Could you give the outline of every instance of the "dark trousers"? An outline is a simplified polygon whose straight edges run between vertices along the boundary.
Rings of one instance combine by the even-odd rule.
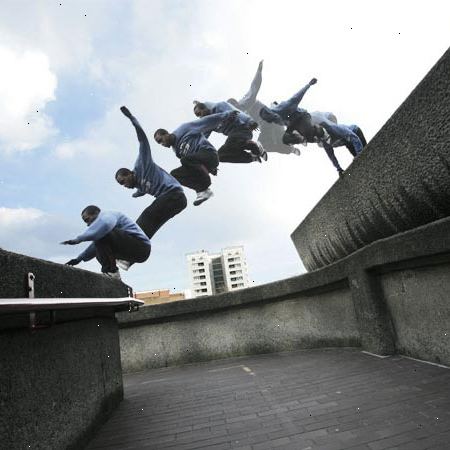
[[[94,242],[96,249],[96,255],[97,259],[101,265],[103,273],[110,272],[115,272],[118,270],[116,264],[116,259],[122,259],[134,263],[140,263],[146,261],[150,254],[151,249],[149,245],[140,239],[120,230],[113,229],[112,231],[102,238]]]
[[[139,217],[136,222],[148,237],[150,240],[163,224],[186,208],[187,204],[187,200],[183,191],[179,189],[173,189],[157,197],[150,206],[145,209]]]
[[[352,131],[357,135],[361,142],[363,146],[363,148],[366,146],[367,142],[364,135],[362,131],[358,126],[357,128]],[[358,155],[357,154],[351,143],[347,143],[346,146],[349,151],[354,157]]]
[[[210,172],[216,176],[219,163],[217,152],[207,149],[199,149],[196,153],[180,158],[181,166],[171,171],[171,175],[179,181],[182,185],[199,192],[206,190],[211,184]]]
[[[287,131],[283,134],[282,140],[283,144],[288,145],[293,145],[301,143],[302,141],[301,137],[295,135],[291,132]]]
[[[258,155],[259,153],[259,147],[252,140],[253,135],[252,130],[242,127],[232,131],[227,138],[225,142],[218,151],[219,160],[220,162],[239,163],[250,163],[254,161],[251,154]]]
[[[289,118],[286,131],[283,137],[283,143],[288,144],[299,144],[302,140],[298,138],[298,136],[293,135],[292,132],[296,131],[305,138],[307,142],[313,142],[315,130],[312,124],[311,119],[311,115],[306,111],[296,111],[290,115]]]

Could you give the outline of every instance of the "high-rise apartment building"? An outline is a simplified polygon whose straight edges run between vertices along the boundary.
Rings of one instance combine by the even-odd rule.
[[[222,249],[221,253],[211,254],[203,250],[199,252],[191,253],[187,255],[188,266],[192,296],[197,297],[207,295],[212,295],[244,288],[249,286],[248,271],[243,246],[235,246]]]

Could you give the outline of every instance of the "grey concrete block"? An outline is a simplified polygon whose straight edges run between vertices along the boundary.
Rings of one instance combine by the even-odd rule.
[[[313,209],[292,234],[292,239],[307,270],[314,270],[337,261],[374,241],[450,216],[450,198],[448,194],[450,187],[450,120],[450,50],[448,50],[376,135],[359,156]]]

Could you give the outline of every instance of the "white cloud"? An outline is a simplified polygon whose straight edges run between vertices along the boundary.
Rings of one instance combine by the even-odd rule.
[[[22,254],[37,257],[48,259],[50,254],[54,258],[58,256],[64,260],[69,260],[68,255],[75,253],[78,251],[59,244],[59,242],[74,237],[80,229],[74,224],[70,223],[62,216],[50,214],[42,210],[34,208],[14,208],[0,207],[0,248]]]
[[[4,46],[0,46],[0,60],[2,68],[0,72],[0,123],[0,144],[6,151],[23,150],[29,150],[43,144],[48,138],[56,133],[51,120],[43,110],[48,102],[55,99],[55,92],[57,84],[57,79],[55,75],[50,69],[48,57],[40,51],[34,51],[16,52]]]
[[[138,146],[134,130],[117,108],[122,104],[129,106],[148,134],[155,160],[169,171],[179,163],[172,153],[153,142],[152,133],[158,126],[171,129],[192,118],[192,99],[217,100],[242,96],[248,88],[259,60],[264,58],[265,64],[260,99],[266,103],[288,97],[314,75],[320,82],[309,91],[303,102],[306,109],[332,110],[343,123],[357,122],[369,140],[448,46],[447,15],[434,13],[449,6],[431,7],[417,1],[409,2],[406,15],[404,2],[395,3],[382,0],[369,6],[353,0],[338,4],[325,0],[321,4],[323,15],[312,2],[257,0],[232,0],[228,2],[145,0],[115,2],[82,0],[60,4],[44,0],[33,2],[16,0],[4,6],[0,20],[0,34],[16,60],[25,60],[42,68],[40,97],[45,104],[55,94],[44,81],[53,71],[61,82],[75,75],[82,82],[100,81],[106,92],[107,102],[99,120],[83,128],[83,133],[58,142],[52,162],[61,170],[52,181],[58,185],[52,204],[64,203],[70,190],[72,211],[77,200],[82,204],[97,203],[106,209],[119,209],[134,219],[153,200],[148,196],[135,200],[112,179],[117,167],[130,167],[136,158]],[[155,237],[151,259],[124,275],[141,290],[167,286],[173,281],[180,289],[187,280],[184,253],[204,248],[213,251],[231,244],[245,244],[253,278],[261,282],[301,271],[302,267],[289,235],[338,177],[323,149],[308,145],[301,156],[269,155],[269,162],[261,165],[222,164],[218,177],[213,178],[214,198],[198,208],[190,206],[161,229]],[[60,219],[45,215],[29,221],[36,225],[24,240],[20,226],[13,235],[13,226],[0,226],[0,240],[29,254],[64,259],[68,253],[76,254],[80,249],[58,247],[57,241],[72,237],[79,231],[79,217],[69,226]],[[18,109],[32,114],[23,113],[5,129],[23,140],[22,147],[29,148],[51,127],[51,123],[35,123],[34,134],[18,120],[27,116],[36,121],[44,116],[33,112],[36,100],[22,101],[18,91]],[[335,153],[344,168],[352,161],[343,147]],[[25,54],[40,55],[47,59],[25,58]],[[65,184],[68,172],[77,183]],[[26,6],[22,15],[17,13],[19,4]],[[214,143],[221,144],[223,137],[213,137]],[[194,193],[186,190],[191,203]]]
[[[7,228],[28,227],[33,226],[34,223],[45,216],[44,212],[38,209],[32,208],[12,208],[0,207],[0,227],[5,229]]]

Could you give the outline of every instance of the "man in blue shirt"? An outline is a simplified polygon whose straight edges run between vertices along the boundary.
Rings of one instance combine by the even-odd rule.
[[[260,119],[260,110],[268,107],[257,98],[262,82],[262,77],[263,61],[260,61],[255,75],[251,83],[250,89],[239,101],[233,98],[227,100],[228,103],[249,115],[252,119],[259,123],[260,135],[259,133],[258,140],[267,152],[277,152],[283,154],[291,154],[300,155],[300,150],[292,145],[283,142],[283,137],[285,130],[285,126],[274,122],[270,123]],[[295,144],[299,142],[292,142]]]
[[[163,224],[186,208],[187,204],[187,200],[182,187],[178,181],[155,163],[152,157],[151,149],[146,135],[136,118],[131,113],[124,105],[120,109],[125,116],[129,118],[136,130],[137,136],[139,143],[139,154],[133,170],[122,168],[117,171],[115,177],[117,182],[124,187],[137,190],[131,195],[136,198],[148,194],[154,196],[155,199],[150,206],[145,209],[139,217],[136,222],[149,238],[150,240]]]
[[[353,156],[357,156],[362,150],[366,142],[361,130],[355,125],[349,125],[337,124],[335,116],[330,113],[315,112],[310,114],[305,111],[296,111],[288,117],[286,134],[291,134],[294,132],[298,132],[305,138],[307,142],[315,143],[324,148],[329,158],[339,174],[339,176],[343,176],[343,171],[334,153],[334,148],[345,145]]]
[[[171,171],[171,175],[179,181],[182,185],[194,190],[197,192],[197,197],[193,203],[196,207],[210,198],[213,194],[210,188],[211,182],[210,174],[216,175],[219,162],[217,151],[214,147],[208,140],[205,135],[211,133],[215,128],[228,127],[230,122],[234,121],[239,112],[236,110],[226,112],[207,116],[201,119],[183,124],[171,133],[165,129],[161,128],[155,131],[154,136],[155,141],[167,148],[172,148],[176,155],[180,160],[182,166]]]
[[[265,106],[261,109],[259,113],[261,118],[267,122],[272,123],[276,123],[280,125],[288,125],[289,116],[296,111],[305,111],[298,107],[305,94],[311,86],[317,83],[317,78],[312,78],[309,83],[308,83],[291,97],[287,100],[280,103],[275,103],[269,108]]]
[[[92,243],[81,253],[75,258],[70,260],[65,264],[73,266],[78,264],[82,261],[88,261],[96,257],[100,264],[102,273],[112,278],[121,280],[118,268],[116,264],[117,260],[124,260],[131,263],[141,263],[147,260],[150,254],[151,248],[150,241],[138,225],[122,213],[113,211],[108,211],[102,212],[99,207],[92,205],[88,205],[81,213],[82,219],[88,226],[87,230],[75,238],[62,242],[65,245],[75,245],[85,241],[92,241]]]
[[[257,122],[253,120],[250,116],[238,110],[229,103],[224,101],[216,103],[194,101],[194,114],[200,118],[220,113],[234,111],[238,111],[238,113],[233,121],[229,121],[226,126],[220,126],[213,130],[228,137],[224,144],[218,149],[219,162],[242,163],[261,162],[261,158],[267,161],[267,154],[261,144],[252,140],[253,136],[253,132],[258,126]]]

